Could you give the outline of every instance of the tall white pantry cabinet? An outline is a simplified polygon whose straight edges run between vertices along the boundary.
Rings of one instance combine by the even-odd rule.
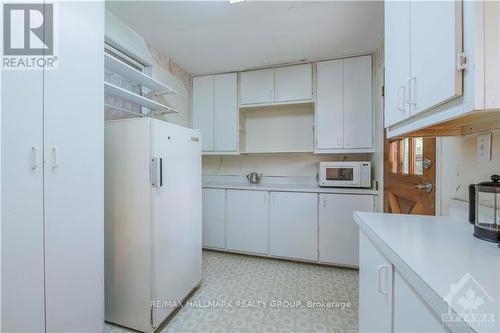
[[[2,72],[2,240],[2,305],[2,332],[101,332],[104,318],[103,311],[103,144],[104,10],[104,2],[57,2],[54,10],[58,47],[58,70],[14,70]]]

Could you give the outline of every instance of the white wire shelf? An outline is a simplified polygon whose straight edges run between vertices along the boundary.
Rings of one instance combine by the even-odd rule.
[[[153,111],[162,111],[157,113],[165,114],[170,113],[179,113],[176,109],[157,102],[153,100],[140,95],[115,85],[108,82],[104,82],[105,92],[106,94],[117,97],[122,98],[139,105],[147,108]]]

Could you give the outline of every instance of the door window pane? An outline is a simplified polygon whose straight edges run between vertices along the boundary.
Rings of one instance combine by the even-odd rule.
[[[400,171],[404,174],[409,174],[410,157],[409,148],[409,138],[404,138],[401,143],[402,165],[402,171]]]
[[[422,175],[423,173],[423,138],[414,138],[414,145],[413,143],[414,151],[414,155],[413,153],[414,159],[414,174],[417,175]]]

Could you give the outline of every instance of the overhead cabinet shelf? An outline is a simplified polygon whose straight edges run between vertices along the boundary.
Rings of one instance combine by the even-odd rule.
[[[106,94],[122,98],[142,106],[147,108],[153,111],[161,111],[162,114],[169,113],[177,113],[178,111],[170,107],[130,91],[107,82],[104,82],[105,90]]]
[[[139,71],[114,57],[108,54],[105,54],[105,68],[106,68],[138,84],[140,84],[152,90],[158,94],[170,94],[177,93],[177,91],[170,87]]]

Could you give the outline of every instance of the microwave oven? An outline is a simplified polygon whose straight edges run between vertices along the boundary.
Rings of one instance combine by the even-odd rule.
[[[349,162],[344,161],[340,162],[319,162],[318,181],[319,186],[324,187],[344,187],[367,188],[371,188],[371,162],[367,161],[357,162]]]

